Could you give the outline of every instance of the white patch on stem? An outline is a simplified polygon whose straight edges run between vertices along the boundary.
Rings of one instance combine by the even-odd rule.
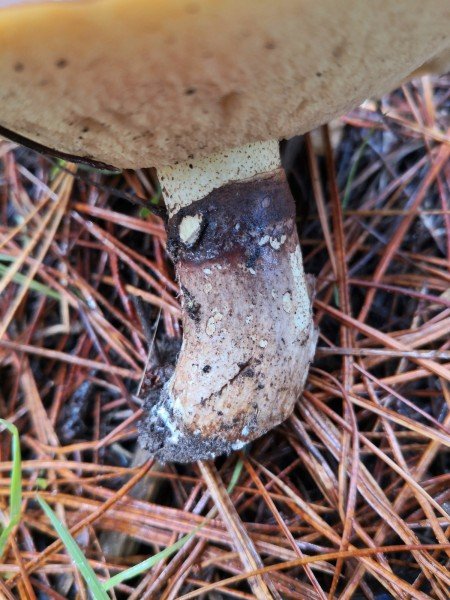
[[[198,239],[200,235],[203,217],[200,213],[192,216],[190,215],[185,216],[182,220],[179,227],[179,233],[180,239],[183,244],[188,247],[192,246]]]

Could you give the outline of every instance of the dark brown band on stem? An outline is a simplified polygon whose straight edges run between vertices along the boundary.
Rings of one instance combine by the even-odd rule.
[[[295,225],[295,208],[287,181],[283,169],[276,172],[247,181],[231,183],[213,191],[204,198],[181,209],[168,222],[168,248],[174,261],[190,262],[198,264],[221,257],[225,258],[232,254],[247,256],[249,260],[256,260],[255,252],[261,247],[259,243],[264,236],[277,240],[284,234],[288,236]],[[180,227],[185,217],[196,217],[199,222],[198,236],[194,243],[186,244],[180,237]]]

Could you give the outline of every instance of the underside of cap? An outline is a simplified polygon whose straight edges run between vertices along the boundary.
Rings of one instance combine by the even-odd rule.
[[[380,94],[449,48],[450,3],[446,0],[315,0],[151,0],[107,0],[52,2],[0,0],[0,126],[47,148],[120,167],[137,167],[169,165],[259,140],[278,139],[306,131],[350,109],[369,95]]]

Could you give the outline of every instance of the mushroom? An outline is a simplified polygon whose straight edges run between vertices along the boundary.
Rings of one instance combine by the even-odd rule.
[[[316,342],[308,284],[303,270],[293,203],[279,159],[278,140],[307,131],[357,105],[368,96],[385,92],[425,64],[441,66],[448,57],[450,12],[449,0],[341,0],[221,0],[133,0],[109,0],[52,2],[0,0],[0,131],[5,136],[73,160],[112,165],[124,168],[156,166],[169,214],[168,247],[175,262],[182,295],[184,339],[175,372],[150,404],[140,432],[144,444],[161,460],[189,461],[214,456],[238,448],[288,418],[303,387]]]

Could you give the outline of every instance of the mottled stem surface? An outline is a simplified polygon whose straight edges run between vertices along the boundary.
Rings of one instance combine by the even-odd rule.
[[[296,227],[294,203],[282,168],[247,180],[229,183],[211,192],[205,197],[179,209],[168,222],[169,250],[175,262],[182,295],[183,319],[183,342],[175,372],[156,396],[152,395],[146,404],[146,417],[141,426],[141,442],[160,460],[186,462],[213,457],[239,448],[283,421],[291,414],[295,402],[302,390],[315,347],[316,337],[307,282],[305,278]]]

